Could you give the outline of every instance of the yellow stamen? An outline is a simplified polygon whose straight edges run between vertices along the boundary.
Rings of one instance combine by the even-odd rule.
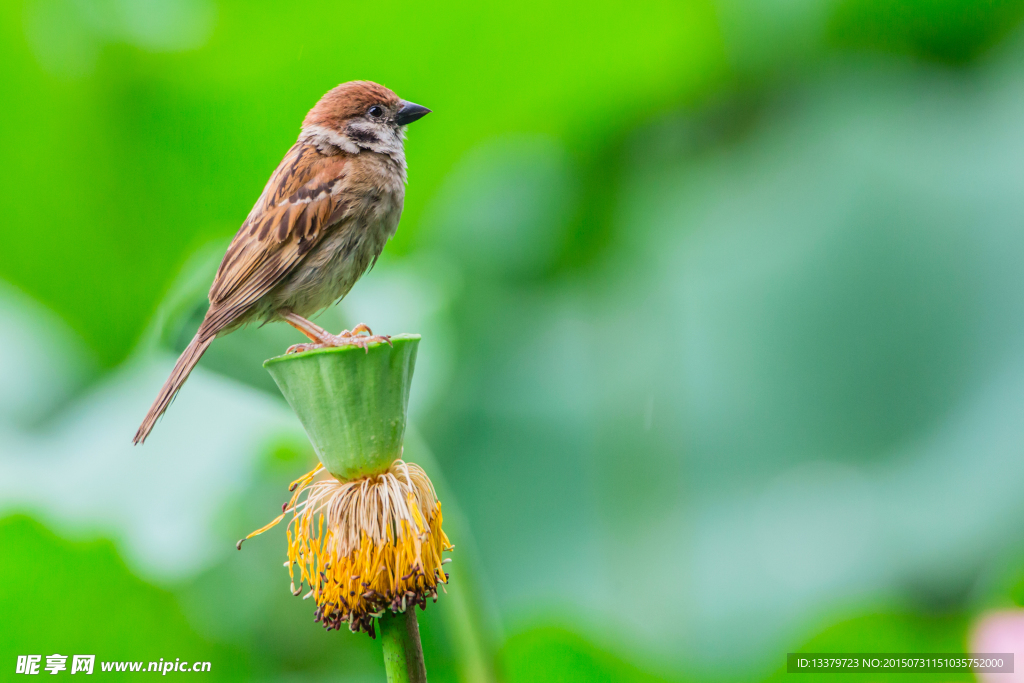
[[[275,526],[282,521],[288,512],[294,510],[299,497],[304,488],[309,484],[316,475],[324,469],[323,464],[319,464],[314,469],[291,483],[288,490],[294,492],[289,502],[285,506],[281,514],[268,524],[253,532],[237,542],[236,546],[239,550],[243,542],[251,538],[259,535],[267,531]]]
[[[448,578],[442,567],[442,553],[453,548],[442,528],[441,504],[427,475],[418,465],[396,460],[385,473],[345,483],[329,476],[313,482],[321,466],[292,483],[293,497],[282,514],[269,524],[246,537],[250,538],[275,526],[290,511],[293,515],[287,531],[289,574],[294,594],[300,594],[306,584],[317,605],[316,619],[330,630],[348,622],[350,630],[374,634],[373,618],[385,610],[402,611],[412,603],[425,607],[427,598],[437,599],[436,585],[446,583]],[[299,568],[299,586],[295,586],[295,566]]]

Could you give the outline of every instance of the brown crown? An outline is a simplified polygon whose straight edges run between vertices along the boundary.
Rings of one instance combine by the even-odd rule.
[[[340,129],[346,120],[363,115],[372,104],[380,104],[386,107],[394,107],[400,102],[400,98],[388,88],[370,81],[350,81],[339,85],[327,92],[309,112],[303,122],[303,126],[317,125]]]

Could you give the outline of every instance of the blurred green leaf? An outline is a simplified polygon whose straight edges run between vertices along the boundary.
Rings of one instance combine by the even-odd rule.
[[[659,683],[667,680],[645,671],[594,645],[575,633],[562,628],[542,626],[519,633],[508,638],[500,654],[505,683],[634,683]]]
[[[172,594],[139,580],[131,574],[109,541],[74,542],[61,539],[34,520],[18,515],[0,519],[0,546],[17,551],[0,553],[0,611],[4,616],[0,628],[5,664],[24,654],[95,654],[97,673],[100,661],[151,661],[180,659],[212,662],[210,680],[239,680],[251,668],[248,652],[198,636],[189,625]]]
[[[890,653],[940,653],[965,654],[967,619],[963,614],[925,615],[908,612],[888,612],[861,616],[829,626],[794,652]],[[907,680],[908,673],[878,672],[870,675],[845,673],[822,673],[806,677],[823,683],[872,680],[882,682]],[[950,682],[975,681],[974,675],[969,672],[941,673],[941,680]],[[793,676],[785,672],[785,652],[779,656],[781,669],[769,681],[790,681]]]
[[[887,51],[905,52],[948,63],[965,63],[977,57],[1016,27],[1024,16],[1024,3],[1020,0],[840,0],[831,20],[830,37],[835,44],[844,47],[870,48]]]

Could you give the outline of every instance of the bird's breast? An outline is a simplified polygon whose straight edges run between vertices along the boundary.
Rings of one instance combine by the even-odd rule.
[[[273,293],[273,308],[286,307],[303,317],[309,317],[346,295],[381,253],[388,239],[395,233],[402,209],[404,193],[374,188],[354,200],[352,209],[345,220],[327,230],[324,236]]]

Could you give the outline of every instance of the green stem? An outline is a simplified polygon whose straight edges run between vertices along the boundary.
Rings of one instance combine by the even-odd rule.
[[[495,650],[497,617],[490,593],[486,592],[476,580],[483,573],[469,525],[446,481],[434,456],[411,423],[406,432],[404,458],[420,465],[429,472],[439,497],[444,503],[444,524],[450,538],[457,539],[459,551],[451,567],[452,575],[439,606],[444,605],[438,612],[438,618],[444,626],[451,644],[459,683],[496,683],[493,654]]]
[[[415,606],[411,605],[404,613],[396,613],[386,612],[379,620],[387,679],[388,683],[426,683],[427,680],[418,625],[415,614]]]

